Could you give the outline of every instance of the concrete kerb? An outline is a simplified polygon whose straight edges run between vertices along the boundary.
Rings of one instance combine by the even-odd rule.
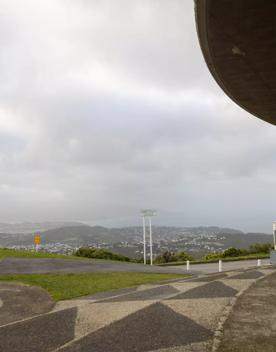
[[[261,277],[256,279],[247,287],[240,291],[231,299],[229,303],[225,308],[218,323],[217,327],[214,333],[214,335],[211,352],[215,352],[219,351],[219,348],[222,340],[223,334],[224,325],[229,316],[233,310],[239,298],[240,297],[244,294],[245,294],[247,290],[249,290],[252,286],[254,284],[258,281],[260,281],[268,277],[268,276],[273,274],[273,272]],[[260,267],[256,267],[256,268],[260,269]],[[244,271],[249,271],[250,269],[246,270]]]

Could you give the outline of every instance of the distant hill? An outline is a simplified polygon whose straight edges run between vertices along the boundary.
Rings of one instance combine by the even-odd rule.
[[[67,226],[77,226],[82,224],[78,222],[33,222],[11,223],[1,223],[0,221],[0,233],[11,233],[15,234],[22,233],[28,233],[41,232],[52,229],[55,229]]]
[[[43,231],[39,230],[42,228],[32,228],[33,231],[28,233],[23,232],[21,233],[0,233],[0,246],[27,245],[32,244],[33,234],[36,233],[40,233],[43,244],[54,243],[59,243],[70,244],[74,246],[89,245],[99,243],[107,243],[111,244],[117,242],[129,240],[129,236],[122,230],[116,229],[110,229],[99,226],[90,226],[77,223],[71,226],[64,226]]]
[[[271,242],[272,244],[272,235],[270,235],[262,233],[244,233],[241,235],[237,234],[233,234],[229,235],[230,234],[225,234],[225,240],[223,241],[224,245],[224,248],[234,247],[239,248],[246,248],[253,244],[258,243],[267,243]]]
[[[102,242],[111,243],[118,242],[126,238],[116,231],[104,227],[98,226],[79,225],[77,226],[68,226],[56,229],[49,230],[41,233],[42,238],[44,243],[55,242],[72,243],[81,245],[95,243],[104,243]]]
[[[63,226],[57,227],[60,223],[25,223],[24,225],[13,226],[7,230],[11,232],[6,232],[0,233],[0,246],[4,247],[21,246],[31,246],[33,241],[33,236],[34,232],[40,232],[42,239],[42,244],[46,246],[50,246],[58,244],[57,248],[62,248],[62,244],[73,250],[77,247],[88,245],[93,246],[99,245],[113,250],[119,253],[130,256],[141,256],[143,235],[141,226],[118,228],[108,228],[100,226],[90,226],[78,223],[61,223]],[[154,253],[158,254],[166,250],[174,251],[187,250],[194,254],[198,253],[202,254],[215,251],[221,251],[232,246],[239,248],[248,248],[251,244],[272,242],[272,236],[261,233],[245,233],[235,229],[212,226],[206,227],[202,226],[198,227],[180,227],[154,226],[153,231]],[[24,232],[12,233],[10,230],[23,229]],[[33,229],[28,234],[25,231],[29,228]],[[49,227],[44,231],[40,231],[44,227]]]

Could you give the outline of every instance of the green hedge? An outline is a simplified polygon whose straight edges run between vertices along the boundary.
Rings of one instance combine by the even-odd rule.
[[[114,253],[105,249],[100,248],[88,247],[81,247],[74,253],[76,256],[83,257],[91,258],[95,259],[99,259],[112,260],[129,262],[130,258],[126,256]]]

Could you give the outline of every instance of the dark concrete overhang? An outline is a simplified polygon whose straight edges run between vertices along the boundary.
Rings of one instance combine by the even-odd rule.
[[[245,110],[269,123],[276,125],[276,0],[195,0],[195,11],[198,35],[202,51],[210,71],[217,82],[227,95]]]

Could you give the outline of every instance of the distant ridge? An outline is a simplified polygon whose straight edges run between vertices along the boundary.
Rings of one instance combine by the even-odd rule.
[[[43,244],[56,243],[63,243],[75,247],[86,245],[103,244],[105,243],[111,246],[120,242],[129,243],[129,247],[139,245],[142,241],[142,227],[140,226],[117,228],[108,228],[100,226],[91,226],[75,222],[44,222],[42,223],[24,223],[12,224],[0,223],[0,246],[14,246],[28,245],[32,244],[32,237],[35,232],[40,232]],[[254,243],[263,243],[271,241],[271,236],[263,233],[250,233],[246,234],[239,230],[214,226],[185,227],[153,226],[153,237],[155,243],[175,243],[186,248],[184,243],[193,242],[194,238],[200,243],[205,244],[214,243],[215,248],[226,248],[233,246],[240,248],[245,248]]]
[[[76,226],[83,225],[79,222],[52,222],[48,221],[50,222],[26,222],[10,223],[0,222],[0,233],[16,233],[14,234],[23,233],[41,232],[47,230],[59,228],[67,226]]]

